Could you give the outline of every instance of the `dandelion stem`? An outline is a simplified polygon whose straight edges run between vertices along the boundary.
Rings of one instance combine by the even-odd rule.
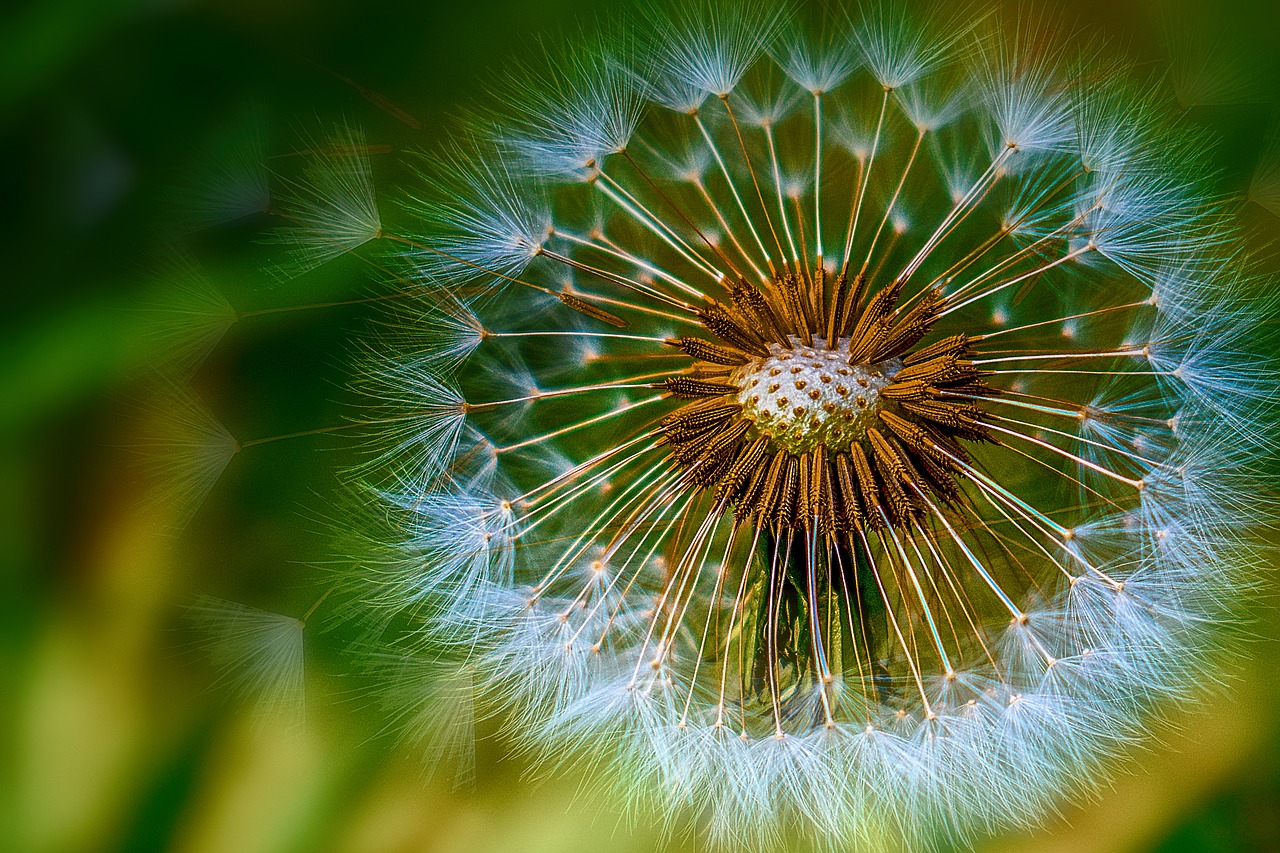
[[[814,91],[815,154],[814,177],[814,210],[816,266],[820,268],[823,263],[824,254],[822,240],[821,221],[822,217],[821,206],[821,195],[822,177],[821,173],[822,157],[822,117],[821,100],[822,92]]]
[[[598,173],[610,186],[601,188],[626,210],[671,246],[690,262],[717,282],[723,281],[725,275],[703,260],[687,242],[655,215],[632,194],[605,172]],[[632,167],[711,249],[713,253],[719,255],[732,269],[732,264],[685,215],[627,152],[622,155]],[[637,208],[645,214],[641,218],[633,208]],[[625,200],[619,197],[613,193],[620,194]]]
[[[994,424],[988,424],[989,428],[1001,433],[1020,438],[1037,446],[1068,459],[1091,470],[1137,489],[1141,490],[1144,486],[1141,480],[1137,480],[1123,476],[1107,468],[1043,440]]]
[[[237,450],[243,450],[252,447],[290,439],[325,434],[342,431],[363,426],[367,426],[385,422],[386,418],[376,420],[358,421],[277,435],[237,442]]]
[[[655,436],[655,431],[647,431],[625,442],[620,443],[601,453],[581,463],[538,486],[525,492],[513,501],[513,503],[530,501],[534,495],[573,479],[603,461],[628,449],[638,443]],[[632,459],[652,449],[655,445],[650,445],[627,459]]]
[[[762,271],[750,256],[739,240],[735,231],[726,220],[723,214],[707,190],[703,181],[695,179],[692,183],[716,218],[719,225],[732,243],[743,260],[761,282],[768,281],[769,277]],[[732,263],[726,262],[729,267],[736,269]]]
[[[779,618],[777,610],[784,572],[778,565],[781,550],[775,538],[772,543],[768,581],[768,590],[765,631],[766,639],[766,650],[765,659],[769,690],[775,727],[775,736],[781,738],[784,734],[780,705],[780,692],[777,668],[778,649],[777,632]]]
[[[282,313],[366,304],[412,297],[418,294],[404,291],[354,299],[262,308],[245,311],[237,311],[235,315],[237,320]]]
[[[984,196],[991,183],[998,179],[1000,169],[1004,162],[1014,149],[1006,147],[993,160],[991,164],[959,201],[955,203],[951,210],[915,256],[898,275],[897,280],[905,283],[914,273],[938,244],[947,236],[959,217],[980,198]]]
[[[710,599],[714,606],[709,609],[699,640],[698,649],[689,683],[690,687],[681,716],[681,725],[687,722],[691,705],[695,692],[693,687],[696,682],[702,662],[706,657],[705,650],[716,609],[713,604],[718,602],[722,594],[723,583],[727,573],[729,557],[735,539],[740,528],[735,524],[726,540],[725,548],[716,575]]]
[[[863,203],[864,197],[879,146],[885,116],[891,92],[890,87],[885,87],[876,127],[871,148],[869,152],[865,169],[860,168],[855,201],[850,215],[841,271],[841,275],[847,275],[852,255],[852,248]]]
[[[1146,357],[1145,347],[1135,347],[1117,350],[1094,352],[1071,352],[1049,351],[973,359],[972,364],[980,365],[1046,359],[1054,360],[1059,359],[1082,359],[1132,357]]]
[[[917,487],[913,483],[912,487],[945,529],[953,542],[963,554],[982,579],[1016,620],[1024,619],[1024,615],[985,568],[936,505]]]
[[[616,284],[635,293],[641,294],[692,313],[696,312],[695,307],[618,274],[578,261],[567,256],[545,248],[539,249],[539,254],[577,270]]]
[[[937,651],[946,671],[951,673],[952,667],[944,646],[924,590],[920,583],[918,576],[907,554],[897,533],[891,525],[887,525],[888,532],[919,601]]]
[[[894,612],[895,608],[886,590],[878,567],[871,552],[870,544],[863,531],[858,532],[871,569],[872,574],[884,605],[887,617],[896,637],[919,693],[926,715],[932,716],[932,710],[916,658],[904,635]]]
[[[1137,462],[1153,466],[1157,466],[1163,463],[1156,460],[1146,457],[1113,444],[1108,444],[1079,435],[1056,429],[1047,426],[1021,421],[1016,419],[989,413],[986,418],[998,420],[1053,434],[1125,456]]]
[[[906,182],[926,134],[926,128],[921,126],[918,131],[916,139],[901,177],[889,202],[873,237],[862,267],[863,273],[867,270],[879,239],[895,207]]]
[[[385,239],[405,245],[418,250],[429,252],[484,274],[526,287],[548,295],[555,295],[554,290],[485,267],[439,249],[393,234],[384,233],[380,235]]]
[[[913,542],[924,541],[947,586],[958,603],[973,637],[977,640],[993,670],[998,674],[1000,668],[975,619],[975,608],[964,585],[958,583],[954,570],[935,543],[935,537],[930,531],[926,531],[920,522],[916,521],[914,526],[918,536],[913,538]]]
[[[693,118],[707,145],[717,163],[734,198],[747,226],[756,242],[769,270],[771,275],[776,275],[776,270],[769,253],[766,249],[738,192],[734,181],[728,170],[725,162],[700,116],[695,114]]]
[[[999,284],[981,291],[960,302],[952,304],[942,311],[939,316],[945,316],[974,302],[986,297],[1066,263],[1071,261],[1094,249],[1091,243],[1080,248],[1069,252],[1061,258]],[[956,294],[952,294],[948,299],[953,299]]]
[[[766,204],[761,187],[743,137],[740,126],[733,111],[727,94],[720,97],[735,133],[743,159],[756,192],[760,207],[784,266],[787,266],[786,256]]]
[[[471,412],[482,411],[507,405],[551,399],[583,393],[653,387],[651,382],[639,381],[672,375],[670,371],[660,371],[613,382],[540,391],[528,395],[500,400],[466,404],[466,411]]]
[[[552,331],[528,331],[486,332],[486,336],[490,338],[566,337],[571,338],[612,339],[659,343],[666,344],[670,339],[662,336],[652,336],[597,332],[586,330],[580,331],[576,330]]]
[[[513,444],[494,448],[493,453],[498,455],[529,446],[538,444],[565,434],[621,415],[638,407],[665,399],[661,394],[638,401],[635,401],[605,413],[565,427]]]
[[[770,155],[778,205],[779,216],[787,239],[796,273],[802,275],[801,261],[789,224],[784,201],[782,181],[773,132],[771,125],[765,125],[764,129]]]
[[[706,294],[699,290],[685,283],[678,278],[643,260],[623,250],[572,234],[561,229],[557,228],[555,232],[556,236],[578,245],[595,249],[632,264],[649,273],[669,283],[695,298],[706,299]]]
[[[819,603],[817,589],[817,560],[818,520],[815,514],[811,521],[806,551],[807,560],[806,583],[806,591],[810,621],[811,644],[820,686],[820,696],[823,706],[825,724],[829,726],[833,724],[831,699],[828,693],[831,678],[831,674],[827,663],[819,614]]]
[[[566,286],[562,291],[588,302],[614,306],[688,325],[700,326],[697,320],[687,314],[679,315],[663,311],[657,308],[630,302],[582,290],[576,287]]]
[[[317,610],[330,596],[336,589],[336,587],[331,587],[316,601],[310,607],[299,619],[303,626],[307,624],[311,617]]]
[[[1116,501],[1104,495],[1096,489],[1088,485],[1078,477],[1056,466],[1047,460],[1039,458],[1026,451],[1019,448],[1006,445],[1006,449],[1066,480],[1083,490],[1090,493],[1101,501],[1116,510],[1123,512],[1125,507]]]
[[[1118,311],[1135,309],[1151,305],[1151,301],[1148,299],[1115,306],[1050,319],[1008,328],[985,334],[972,336],[973,341],[986,341],[1003,335],[1079,319],[1096,316]]]

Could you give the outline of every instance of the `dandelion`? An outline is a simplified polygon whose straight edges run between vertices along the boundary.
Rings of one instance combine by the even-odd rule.
[[[304,631],[309,612],[302,618],[266,611],[229,601],[203,596],[191,605],[189,615],[194,624],[202,629],[208,654],[221,673],[221,678],[234,689],[253,701],[261,713],[282,715],[294,721],[300,720],[304,706]]]
[[[178,221],[183,231],[197,231],[216,227],[237,220],[267,212],[271,205],[270,175],[267,163],[267,122],[265,109],[254,105],[234,118],[202,155],[202,168],[174,194],[178,204]]]
[[[198,370],[239,317],[235,309],[215,285],[206,271],[183,248],[174,248],[163,257],[158,277],[163,284],[163,297],[140,312],[139,327],[156,356],[154,360],[161,372],[179,381],[186,381]]]
[[[147,435],[140,448],[155,478],[148,500],[150,506],[163,507],[173,515],[172,527],[179,530],[188,523],[240,449],[240,445],[194,390],[184,384],[169,381],[162,383],[156,398],[147,405]]]
[[[700,816],[717,843],[765,846],[792,828],[830,845],[926,844],[1031,823],[1104,780],[1108,760],[1141,734],[1163,702],[1195,695],[1212,663],[1217,628],[1246,587],[1252,555],[1246,531],[1263,514],[1253,462],[1266,446],[1274,383],[1246,354],[1265,306],[1252,302],[1230,212],[1210,191],[1204,141],[1180,126],[1157,91],[1099,52],[1062,43],[1042,20],[918,18],[878,2],[846,33],[828,20],[810,28],[769,5],[694,3],[650,25],[642,51],[593,43],[551,70],[512,77],[509,110],[422,167],[425,180],[403,203],[419,224],[402,235],[370,214],[326,237],[324,203],[309,238],[321,258],[356,238],[399,249],[429,304],[426,336],[379,334],[366,376],[389,413],[374,500],[397,531],[377,580],[376,610],[400,610],[412,644],[501,712],[512,737],[549,765],[577,758],[602,766],[629,804]]]
[[[1251,22],[1244,16],[1231,14],[1223,8],[1189,6],[1163,14],[1162,39],[1170,59],[1168,74],[1170,84],[1180,104],[1186,107],[1211,106],[1260,101],[1263,95],[1259,82],[1242,60],[1238,36],[1234,46],[1228,36],[1232,33],[1248,32]]]
[[[403,318],[388,336],[402,352],[412,342],[419,365],[443,374],[477,346],[485,332],[462,299],[451,292],[437,292],[429,302],[422,301],[424,272],[418,270],[410,281],[355,251],[381,236],[369,155],[389,150],[367,144],[361,131],[339,124],[324,145],[293,152],[303,160],[300,179],[279,178],[285,187],[276,214],[288,222],[273,237],[291,247],[289,260],[273,269],[278,275],[297,275],[340,255],[350,254],[395,283],[395,289],[374,295],[319,302],[296,303],[240,309],[233,305],[183,247],[173,246],[161,263],[162,296],[137,312],[137,327],[154,354],[147,368],[158,377],[156,398],[148,408],[147,438],[142,448],[156,477],[152,503],[164,503],[172,509],[176,529],[186,525],[236,455],[243,450],[284,440],[351,430],[371,425],[367,419],[239,441],[224,427],[189,383],[232,326],[259,318],[374,303],[396,303]],[[389,412],[375,420],[382,427],[407,420],[429,430],[443,431],[448,444],[449,416],[464,401],[433,401],[446,386],[423,378],[420,405],[403,412]],[[403,409],[403,386],[393,408]],[[424,451],[428,460],[434,456],[430,443]]]
[[[326,141],[312,141],[303,175],[300,179],[277,178],[283,184],[276,213],[293,224],[277,232],[278,239],[290,247],[289,260],[281,264],[278,271],[282,277],[291,277],[358,248],[381,235],[381,221],[373,191],[372,170],[368,155],[371,151],[360,129],[344,125],[336,128]]]
[[[380,685],[379,694],[380,703],[398,724],[402,742],[421,750],[425,775],[432,775],[447,765],[453,770],[452,782],[457,788],[469,787],[475,780],[475,708],[473,704],[474,688],[469,667],[445,666],[418,651],[398,649],[391,651],[376,649],[365,654],[370,676]]]
[[[1250,199],[1274,215],[1280,217],[1280,120],[1273,120],[1267,139],[1251,181],[1249,192]]]

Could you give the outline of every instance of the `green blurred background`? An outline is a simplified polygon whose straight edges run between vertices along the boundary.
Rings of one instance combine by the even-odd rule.
[[[273,169],[288,173],[301,143],[343,119],[363,127],[377,149],[375,173],[390,184],[404,175],[400,152],[429,145],[505,63],[614,12],[616,6],[579,0],[366,3],[289,0],[37,0],[0,10],[0,283],[0,578],[0,849],[20,851],[263,851],[642,851],[658,846],[657,830],[584,793],[571,773],[539,782],[526,778],[527,760],[481,737],[475,786],[454,789],[452,773],[426,774],[419,750],[397,739],[342,653],[351,638],[337,598],[305,628],[305,718],[264,712],[229,688],[182,609],[206,594],[298,617],[327,589],[340,470],[358,454],[340,435],[315,436],[248,449],[233,459],[192,521],[182,529],[173,502],[151,502],[145,438],[163,352],[139,329],[187,278],[170,261],[189,195],[215,175],[219,155],[262,115]],[[1280,849],[1280,649],[1272,588],[1266,588],[1242,663],[1204,676],[1226,686],[1203,707],[1178,709],[1159,746],[1145,749],[1098,802],[1071,809],[1047,829],[991,842],[992,851],[1223,851]],[[234,324],[191,382],[233,436],[249,439],[343,422],[351,344],[372,316],[366,305],[250,317]],[[1192,119],[1219,135],[1224,191],[1245,193],[1256,169],[1280,84],[1280,3],[1192,7],[1090,0],[1070,5],[1068,18],[1117,38],[1142,63],[1162,62],[1161,27],[1208,38],[1203,82],[1239,79],[1241,85],[1191,108]],[[179,241],[233,307],[249,310],[368,295],[368,271],[349,258],[283,282],[266,272],[279,251],[263,241],[270,218],[253,215]],[[1251,204],[1243,214],[1260,242],[1274,241],[1280,218]]]

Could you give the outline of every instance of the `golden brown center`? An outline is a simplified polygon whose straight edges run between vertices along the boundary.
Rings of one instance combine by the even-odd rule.
[[[990,440],[978,401],[995,393],[969,358],[972,344],[964,334],[941,338],[919,347],[937,318],[942,297],[929,290],[904,301],[897,282],[867,296],[865,280],[839,277],[829,282],[821,269],[811,276],[780,275],[763,291],[742,279],[730,287],[730,303],[714,303],[700,310],[698,318],[715,339],[683,338],[672,342],[694,360],[691,369],[659,385],[673,396],[692,399],[662,421],[661,434],[692,488],[710,489],[724,512],[731,505],[739,515],[777,531],[816,529],[829,536],[845,531],[910,525],[934,506],[963,499],[958,482],[968,475],[968,456],[960,442]]]

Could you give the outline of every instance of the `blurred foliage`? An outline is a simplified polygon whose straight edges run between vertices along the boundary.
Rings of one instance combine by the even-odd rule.
[[[160,355],[139,330],[146,309],[183,282],[161,259],[171,252],[185,188],[249,110],[266,109],[269,153],[288,154],[306,137],[345,117],[391,151],[374,159],[380,177],[403,175],[399,152],[430,143],[508,60],[610,11],[582,0],[478,0],[467,4],[319,2],[299,0],[30,0],[0,12],[0,182],[5,294],[0,337],[0,672],[0,846],[21,851],[599,851],[653,850],[659,835],[641,818],[633,830],[610,803],[595,802],[572,774],[545,781],[525,779],[526,762],[489,737],[479,741],[474,789],[453,790],[449,773],[426,779],[417,749],[397,741],[342,656],[352,632],[337,598],[306,627],[305,717],[264,713],[230,699],[182,612],[199,595],[214,595],[299,618],[327,589],[340,471],[355,451],[337,435],[312,436],[237,453],[192,524],[179,532],[173,506],[148,502],[139,431],[154,415],[152,369]],[[1227,685],[1206,707],[1176,714],[1177,725],[1097,802],[1070,810],[1054,827],[991,843],[991,850],[1262,851],[1280,848],[1280,682],[1273,676],[1277,623],[1269,588],[1245,663],[1205,677]],[[359,306],[247,317],[231,326],[193,383],[234,437],[248,439],[342,423],[350,341],[372,315]],[[1273,2],[1192,5],[1073,2],[1068,17],[1111,34],[1143,61],[1157,61],[1161,26],[1211,39],[1208,55],[1242,68],[1243,84],[1226,105],[1192,106],[1192,116],[1218,132],[1225,185],[1244,193],[1274,110],[1280,58],[1280,7]],[[260,242],[268,221],[260,215],[192,235],[185,242],[215,286],[238,311],[365,297],[369,270],[350,257],[284,283],[266,273],[278,250]],[[1254,207],[1245,213],[1265,238],[1278,232],[1275,216]]]

